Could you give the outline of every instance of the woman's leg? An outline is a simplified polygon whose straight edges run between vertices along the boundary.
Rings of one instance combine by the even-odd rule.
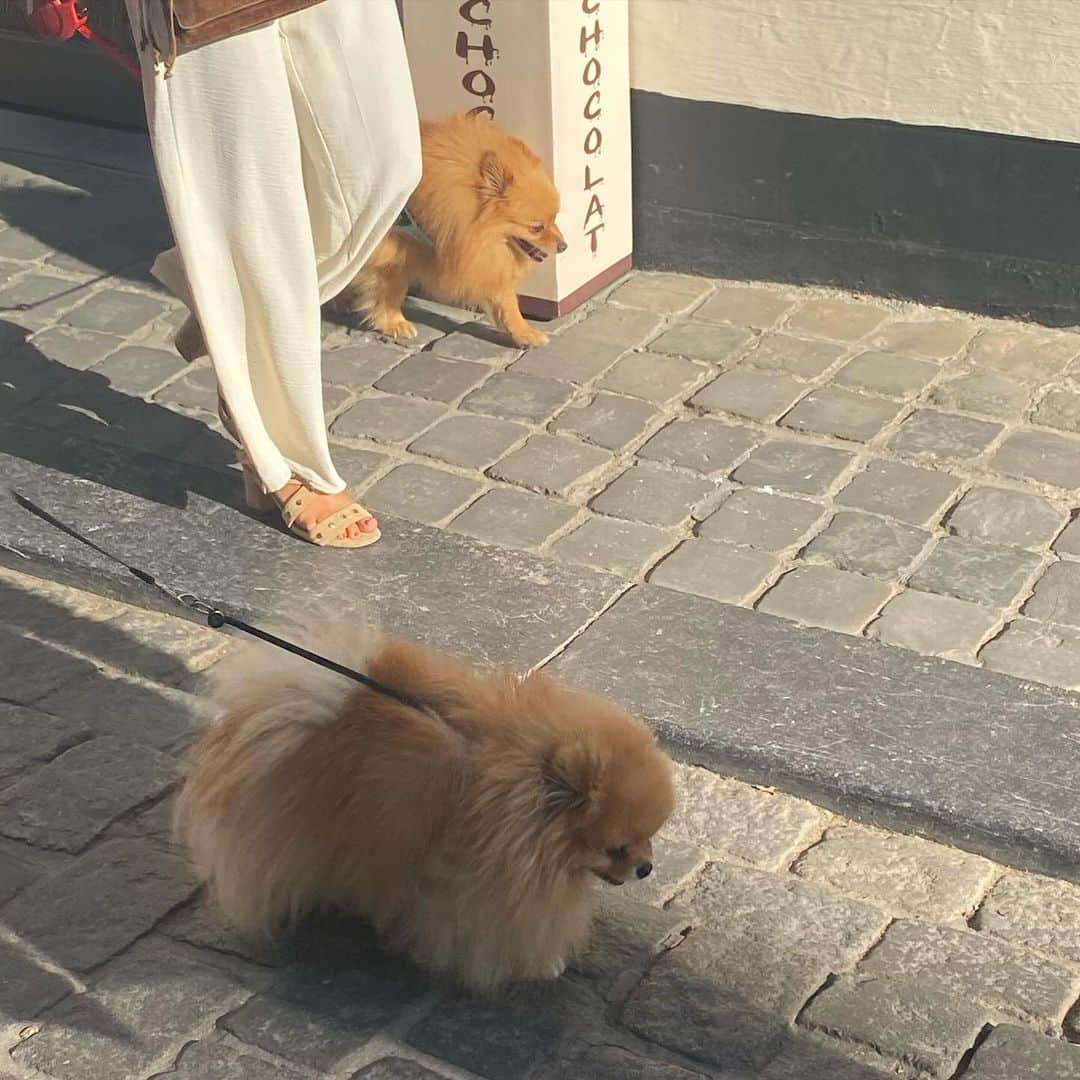
[[[154,272],[190,306],[199,320],[232,422],[264,486],[276,492],[296,476],[319,491],[338,492],[344,487],[332,464],[327,444],[320,383],[321,331],[318,270],[305,185],[304,164],[292,87],[278,23],[181,55],[169,80],[144,59],[144,91],[157,168],[178,248],[159,259]]]

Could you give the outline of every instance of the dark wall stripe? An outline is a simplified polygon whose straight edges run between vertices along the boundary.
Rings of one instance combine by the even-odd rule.
[[[1080,146],[952,129],[920,127],[873,120],[839,120],[682,99],[636,90],[632,94],[637,265],[665,266],[712,274],[832,284],[972,308],[1069,323],[1080,320]]]

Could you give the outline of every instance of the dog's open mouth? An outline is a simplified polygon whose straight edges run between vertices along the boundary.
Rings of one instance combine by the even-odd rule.
[[[623,885],[625,881],[623,881],[600,871],[593,871],[597,876],[610,885],[619,886]]]
[[[521,250],[532,260],[539,263],[543,262],[548,256],[548,252],[544,251],[521,237],[513,237],[514,241]]]

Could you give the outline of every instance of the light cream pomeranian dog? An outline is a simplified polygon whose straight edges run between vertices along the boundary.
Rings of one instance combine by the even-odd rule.
[[[239,649],[218,665],[213,695],[219,716],[198,737],[176,808],[176,830],[227,918],[248,937],[269,939],[312,912],[334,910],[368,919],[385,943],[430,970],[452,975],[473,989],[489,989],[507,981],[557,977],[587,939],[598,878],[615,886],[651,873],[652,840],[675,806],[671,764],[648,729],[607,699],[562,686],[547,675],[478,670],[446,655],[356,625],[332,625],[283,636],[426,702],[431,709],[412,708],[282,650],[259,644]]]

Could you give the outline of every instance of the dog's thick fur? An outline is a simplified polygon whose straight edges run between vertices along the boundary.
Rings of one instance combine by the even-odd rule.
[[[567,245],[555,221],[560,204],[558,191],[544,163],[520,140],[506,133],[488,119],[465,114],[421,124],[423,170],[421,182],[408,203],[409,215],[432,241],[430,245],[397,228],[382,241],[356,279],[335,302],[339,309],[361,311],[377,330],[393,336],[415,337],[416,330],[401,308],[408,290],[417,284],[425,294],[446,302],[480,308],[520,346],[543,345],[548,337],[523,319],[517,300],[518,285],[530,269]]]
[[[432,970],[453,974],[473,988],[489,988],[509,980],[554,977],[587,937],[597,876],[616,884],[648,872],[652,837],[670,815],[674,798],[670,764],[647,729],[607,700],[566,688],[541,673],[525,677],[475,670],[454,659],[370,630],[337,624],[302,636],[311,648],[432,703],[436,715],[410,708],[299,658],[261,644],[242,649],[218,666],[215,695],[219,716],[199,737],[177,805],[176,830],[230,921],[250,937],[270,937],[316,910],[332,909],[368,918],[387,943]]]

